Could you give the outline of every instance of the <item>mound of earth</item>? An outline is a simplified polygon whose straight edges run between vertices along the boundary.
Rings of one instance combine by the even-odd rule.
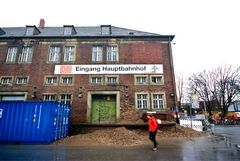
[[[85,129],[81,134],[71,136],[55,142],[55,144],[61,144],[74,146],[97,145],[106,145],[125,146],[129,146],[136,145],[145,144],[149,143],[148,135],[149,135],[147,130],[145,129],[128,129],[124,127],[110,128]],[[189,128],[179,126],[173,131],[166,130],[162,131],[158,131],[157,136],[157,140],[168,139],[175,139],[179,138],[181,139],[186,138],[199,137],[206,136],[208,135],[204,132],[198,132]]]

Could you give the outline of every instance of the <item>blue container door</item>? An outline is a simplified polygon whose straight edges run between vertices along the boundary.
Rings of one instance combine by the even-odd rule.
[[[26,143],[50,143],[54,141],[64,137],[68,135],[68,128],[65,127],[66,122],[65,113],[66,112],[65,107],[67,107],[67,110],[70,111],[70,106],[67,106],[60,103],[52,102],[0,102],[0,142],[10,142],[15,143],[13,142]],[[67,119],[69,120],[70,115]]]

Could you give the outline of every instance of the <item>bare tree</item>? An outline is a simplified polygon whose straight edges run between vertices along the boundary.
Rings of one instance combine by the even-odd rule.
[[[211,114],[212,108],[216,106],[221,107],[222,111],[222,117],[224,117],[228,110],[228,108],[231,104],[239,99],[240,90],[240,67],[234,70],[232,66],[225,66],[223,67],[219,67],[214,70],[210,71],[204,71],[198,74],[193,74],[189,79],[189,84],[188,82],[189,88],[189,93],[194,93],[198,94],[199,98],[204,102],[209,113],[210,114]]]
[[[228,111],[228,107],[233,103],[239,99],[239,95],[240,93],[239,89],[240,85],[240,67],[234,70],[232,66],[225,66],[223,67],[219,67],[215,70],[216,88],[218,94],[217,94],[215,99],[218,104],[219,108],[220,106],[222,110],[222,117],[224,117]]]
[[[214,82],[215,84],[213,77],[214,76],[212,72],[211,71],[207,72],[208,71],[204,71],[198,74],[199,75],[193,74],[194,75],[190,78],[189,79],[189,94],[196,93],[199,97],[201,101],[203,101],[209,114],[212,114],[212,109],[215,105],[214,100],[216,93],[216,91],[214,87]]]
[[[181,75],[177,75],[176,80],[177,91],[178,99],[177,100],[179,109],[181,109],[181,104],[183,96],[183,87],[184,85],[183,74],[179,74]]]

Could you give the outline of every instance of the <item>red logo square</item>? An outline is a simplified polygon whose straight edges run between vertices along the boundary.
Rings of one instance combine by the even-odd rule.
[[[60,66],[60,74],[71,74],[72,72],[72,66],[66,65],[62,66]]]

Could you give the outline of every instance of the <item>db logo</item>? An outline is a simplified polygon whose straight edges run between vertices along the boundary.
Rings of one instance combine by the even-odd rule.
[[[60,74],[71,74],[72,72],[72,66],[65,65],[67,66],[60,66]]]

